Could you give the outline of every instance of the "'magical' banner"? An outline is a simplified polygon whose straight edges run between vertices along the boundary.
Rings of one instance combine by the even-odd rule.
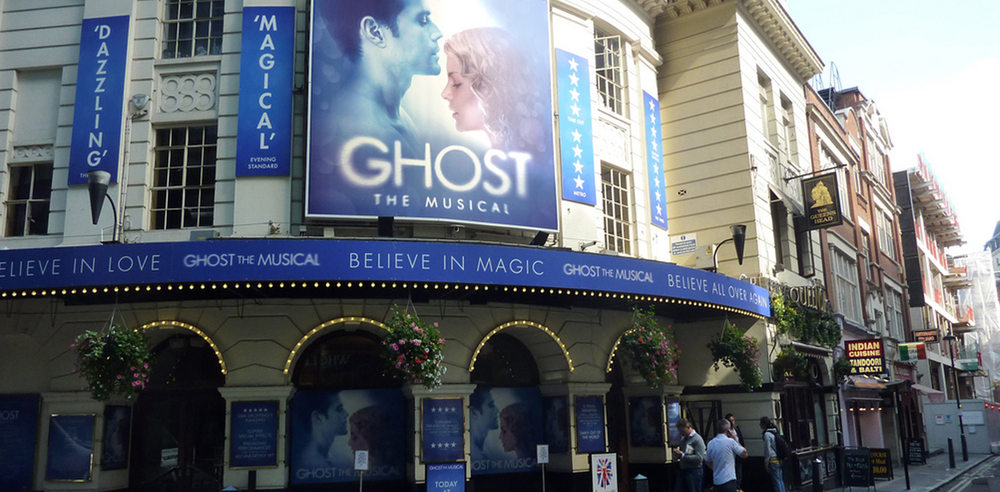
[[[306,214],[311,217],[364,217],[389,216],[511,226],[550,231],[557,229],[548,12],[547,0],[432,0],[399,2],[369,1],[314,1],[312,9]]]

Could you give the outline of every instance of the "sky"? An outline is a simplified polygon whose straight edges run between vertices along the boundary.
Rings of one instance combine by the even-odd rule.
[[[1000,140],[1000,0],[957,0],[953,1],[903,0],[844,0],[837,2],[814,0],[786,0],[786,10],[826,66],[824,81],[828,84],[831,64],[836,66],[843,89],[857,87],[868,99],[873,100],[886,121],[894,147],[889,154],[893,172],[917,166],[917,154],[922,152],[951,203],[967,245],[947,250],[951,253],[980,251],[992,235],[1000,215],[1000,162],[997,151]]]

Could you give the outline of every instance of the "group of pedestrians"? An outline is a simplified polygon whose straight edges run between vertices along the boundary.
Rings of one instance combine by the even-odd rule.
[[[688,419],[681,419],[675,424],[681,435],[681,441],[672,449],[679,462],[680,470],[675,483],[675,492],[703,492],[706,488],[703,465],[711,470],[713,488],[714,492],[736,492],[742,489],[742,460],[748,456],[742,433],[735,421],[733,414],[728,414],[716,424],[718,434],[706,444],[703,438],[694,429]],[[759,418],[764,446],[764,462],[772,481],[774,492],[785,492],[782,461],[778,458],[777,443],[777,428],[767,416]]]

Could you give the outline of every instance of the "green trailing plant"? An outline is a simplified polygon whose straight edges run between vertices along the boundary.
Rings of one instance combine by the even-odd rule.
[[[851,374],[851,364],[847,357],[842,355],[842,356],[834,360],[832,368],[833,375],[837,382],[841,381]]]
[[[131,399],[148,384],[152,357],[147,338],[142,330],[112,324],[106,331],[87,331],[78,336],[70,347],[76,354],[75,372],[81,375],[87,382],[93,398],[99,401],[106,401],[116,394]]]
[[[800,380],[805,378],[808,374],[808,361],[805,355],[798,352],[795,348],[789,346],[783,348],[773,362],[773,366],[777,369],[779,374],[787,378],[789,377]]]
[[[803,342],[832,348],[840,343],[842,334],[840,329],[830,312],[816,310],[798,306],[780,294],[774,294],[771,299],[771,317],[776,326],[779,334],[786,335]]]
[[[639,373],[651,388],[656,388],[677,380],[678,361],[680,350],[674,342],[672,334],[669,327],[663,328],[658,325],[652,308],[645,309],[634,307],[631,328],[622,336],[621,345],[632,368]]]
[[[750,336],[746,336],[733,324],[726,319],[723,324],[722,332],[717,338],[713,338],[708,345],[714,361],[713,367],[718,372],[720,363],[724,366],[735,369],[739,376],[741,388],[747,391],[751,391],[762,386],[762,376],[758,362],[759,346],[758,340]]]
[[[424,385],[427,389],[434,389],[442,384],[442,378],[446,371],[446,366],[442,363],[445,341],[438,329],[438,323],[428,323],[422,320],[416,315],[401,310],[394,304],[390,317],[385,323],[389,334],[382,340],[383,355],[387,363],[387,373],[408,383]]]

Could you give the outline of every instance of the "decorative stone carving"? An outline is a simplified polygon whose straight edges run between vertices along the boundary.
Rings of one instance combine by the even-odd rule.
[[[53,159],[54,148],[52,144],[43,144],[39,145],[32,145],[14,146],[12,156],[9,162],[34,161],[49,161]]]
[[[628,132],[626,129],[607,121],[603,119],[598,119],[598,125],[594,128],[595,148],[595,153],[601,160],[623,164],[628,162],[628,152],[627,148]]]
[[[217,75],[214,71],[209,73],[183,74],[162,75],[160,82],[159,110],[163,113],[206,111],[214,109],[217,101]]]

